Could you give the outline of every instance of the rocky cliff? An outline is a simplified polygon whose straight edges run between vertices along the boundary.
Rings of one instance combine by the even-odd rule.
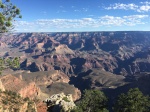
[[[24,98],[26,97],[33,98],[39,95],[40,93],[40,89],[36,86],[34,82],[30,83],[28,83],[12,75],[7,75],[0,78],[0,79],[2,82],[2,84],[5,89],[5,90],[9,90],[15,92],[16,92],[22,96],[20,97],[24,97]]]
[[[66,94],[72,94],[73,96],[74,101],[80,98],[81,94],[80,90],[79,90],[75,87],[73,85],[69,85],[69,81],[70,81],[69,77],[62,72],[57,70],[53,70],[49,71],[44,71],[29,73],[21,73],[14,75],[18,78],[20,78],[21,75],[21,79],[30,84],[34,85],[33,87],[38,87],[39,89],[39,91],[37,91],[33,88],[34,89],[31,89],[33,91],[28,91],[29,90],[30,90],[29,88],[22,88],[24,89],[20,92],[23,94],[29,93],[28,94],[29,96],[32,92],[36,93],[35,96],[36,96],[40,99],[42,100],[54,94],[61,93],[59,92],[64,92]],[[27,89],[27,91],[25,90]],[[34,82],[36,83],[33,83]]]

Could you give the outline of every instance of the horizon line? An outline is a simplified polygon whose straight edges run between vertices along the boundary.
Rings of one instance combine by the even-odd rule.
[[[60,33],[58,32],[62,33],[66,33],[69,32],[67,33],[71,32],[69,33],[74,32],[150,32],[150,30],[115,30],[111,31],[112,30],[108,31],[51,31],[45,32],[43,31],[39,32],[41,31],[35,32],[37,31],[33,32],[35,31],[31,32],[32,31],[23,32],[25,31],[19,32],[6,32],[9,33]]]

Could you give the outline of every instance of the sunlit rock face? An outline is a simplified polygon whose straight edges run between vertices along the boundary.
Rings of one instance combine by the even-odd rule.
[[[40,95],[40,89],[36,86],[35,82],[27,83],[27,82],[20,79],[12,75],[7,75],[5,76],[4,76],[0,78],[2,86],[4,90],[9,90],[14,92],[18,92],[16,93],[20,94],[20,96],[24,98],[28,97],[32,99],[33,98],[38,97],[36,96]]]
[[[5,91],[4,84],[3,86],[1,79],[0,82],[0,89],[1,91]]]

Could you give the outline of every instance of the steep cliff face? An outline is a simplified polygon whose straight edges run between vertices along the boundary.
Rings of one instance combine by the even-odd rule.
[[[23,87],[23,88],[18,92],[24,96],[38,96],[36,97],[42,100],[49,96],[53,95],[54,94],[60,93],[62,91],[66,94],[71,94],[73,95],[73,99],[76,100],[80,98],[81,94],[80,90],[79,90],[72,85],[67,84],[70,82],[68,81],[70,81],[68,76],[62,72],[57,70],[53,70],[49,71],[44,71],[29,73],[20,73],[15,75],[16,77],[21,79],[26,82],[29,83],[28,86]],[[36,88],[37,86],[39,87],[38,89]]]
[[[26,97],[33,98],[39,95],[40,93],[40,89],[36,86],[34,82],[30,83],[28,83],[12,75],[7,75],[5,76],[4,76],[0,78],[2,82],[3,87],[4,85],[5,90],[8,90],[19,93],[21,96],[25,98]]]
[[[59,93],[63,91],[64,93],[68,94],[72,94],[73,98],[74,102],[75,101],[81,97],[81,93],[80,90],[79,90],[72,85],[67,84],[70,82],[68,81],[70,81],[68,76],[63,73],[59,71],[53,70],[55,71],[45,71],[30,73],[19,73],[14,76],[9,74],[10,75],[1,76],[0,81],[0,86],[1,90],[5,90],[9,92],[10,91],[15,92],[20,95],[19,97],[23,99],[24,98],[26,99],[27,97],[31,99],[38,98],[36,99],[40,99],[40,101],[42,101],[47,97],[51,96],[51,95]],[[25,112],[28,108],[29,103],[21,103],[23,104],[19,107],[16,108],[19,109],[19,112]],[[41,111],[47,112],[44,110],[47,110],[46,106],[39,107],[39,104],[37,104],[38,110],[43,110]],[[11,111],[3,106],[1,108],[2,111],[5,110],[9,112]],[[21,102],[19,99],[18,103]],[[16,110],[12,110],[12,112],[14,111]],[[13,109],[17,107],[12,108]],[[1,100],[1,96],[0,98]]]
[[[31,82],[33,83],[29,83],[29,85],[24,87],[25,88],[21,88],[18,92],[21,96],[25,98],[25,97],[34,98],[40,95],[40,88],[37,87],[35,83],[36,82]]]

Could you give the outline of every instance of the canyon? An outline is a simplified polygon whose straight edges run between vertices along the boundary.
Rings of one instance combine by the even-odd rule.
[[[3,58],[8,58],[19,57],[20,61],[20,68],[16,69],[12,69],[10,68],[3,71],[0,77],[0,89],[4,91],[5,90],[10,90],[19,93],[23,98],[28,97],[31,99],[37,98],[43,101],[48,97],[54,94],[58,94],[62,92],[67,95],[72,93],[73,101],[79,100],[84,89],[98,89],[104,91],[110,98],[114,97],[132,87],[139,87],[144,94],[150,94],[149,86],[150,74],[150,32],[146,31],[115,31],[113,32],[70,32],[40,33],[21,33],[5,34],[1,36],[0,41],[0,56]]]

